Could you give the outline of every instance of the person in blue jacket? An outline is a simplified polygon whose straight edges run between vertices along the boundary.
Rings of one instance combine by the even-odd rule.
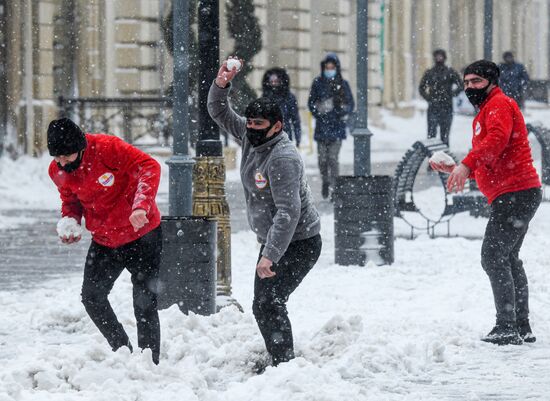
[[[524,65],[520,63],[515,62],[513,54],[510,50],[503,53],[503,63],[499,64],[500,76],[499,85],[505,94],[515,100],[520,108],[523,109],[525,101],[525,95],[529,82],[529,76]]]
[[[275,101],[281,109],[283,116],[283,123],[284,129],[291,141],[295,141],[298,148],[301,142],[301,122],[296,98],[294,94],[290,92],[290,79],[285,69],[277,67],[275,67],[266,71],[263,77],[262,82],[263,96],[271,99]]]
[[[342,142],[346,137],[347,121],[354,108],[354,102],[349,83],[342,77],[340,61],[336,54],[330,52],[321,62],[321,74],[314,79],[309,95],[308,106],[316,121],[314,135],[314,139],[317,143],[318,155],[318,160],[322,181],[322,195],[324,199],[328,198],[334,186],[336,178],[339,174],[339,165],[338,158]]]

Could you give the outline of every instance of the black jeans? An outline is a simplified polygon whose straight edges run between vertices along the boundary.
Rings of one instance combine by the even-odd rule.
[[[334,189],[336,179],[339,175],[339,154],[342,144],[342,140],[337,140],[333,141],[317,141],[318,153],[318,163],[322,180],[322,182],[328,184]]]
[[[157,286],[159,270],[160,256],[162,248],[162,232],[160,226],[139,239],[117,248],[109,248],[98,244],[92,241],[87,256],[81,295],[82,301],[89,316],[109,343],[114,351],[125,345],[132,349],[128,336],[116,316],[108,300],[108,296],[116,280],[125,268],[131,273],[131,279],[133,286],[133,296],[134,312],[137,324],[138,340],[138,346],[143,349],[150,348],[152,352],[154,362],[158,364],[160,349],[160,326],[157,308]]]
[[[290,295],[299,285],[318,259],[320,254],[322,245],[321,237],[319,234],[308,239],[292,242],[279,262],[273,264],[272,269],[276,274],[273,278],[260,279],[256,273],[255,278],[253,312],[269,353],[272,357],[274,366],[294,358],[294,352],[292,330],[286,307],[286,303]],[[264,247],[262,246],[259,259]]]
[[[448,145],[449,143],[449,135],[453,117],[453,113],[452,106],[450,108],[446,106],[438,106],[430,105],[427,112],[428,134],[428,139],[435,138],[437,137],[437,127],[439,126],[441,141]]]
[[[495,303],[497,324],[510,324],[515,325],[517,321],[528,319],[529,312],[528,297],[528,283],[523,264],[519,257],[519,253],[530,222],[541,202],[542,194],[540,187],[532,189],[504,194],[495,199],[491,205],[490,217],[486,229],[481,252],[481,263],[490,280]]]

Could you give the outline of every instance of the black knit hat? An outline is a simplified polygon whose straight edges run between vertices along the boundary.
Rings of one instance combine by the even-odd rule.
[[[245,118],[263,118],[269,120],[272,125],[279,121],[283,124],[283,115],[281,109],[277,103],[270,98],[265,97],[261,97],[251,102],[247,107],[245,111]]]
[[[48,127],[47,134],[47,143],[49,152],[51,156],[55,156],[68,155],[80,152],[86,148],[87,144],[85,135],[81,128],[71,120],[67,118],[60,119],[51,121]]]
[[[497,65],[491,61],[485,60],[478,60],[466,67],[464,71],[464,76],[470,74],[474,74],[486,79],[491,83],[498,85],[499,75],[500,77],[500,71]]]

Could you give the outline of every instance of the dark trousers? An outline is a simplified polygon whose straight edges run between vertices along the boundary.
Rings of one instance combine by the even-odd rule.
[[[342,140],[337,140],[333,141],[317,141],[318,153],[318,163],[322,180],[322,182],[334,188],[336,178],[339,174],[339,154],[342,144]]]
[[[128,336],[116,316],[108,300],[108,296],[116,280],[125,268],[131,273],[131,279],[133,286],[133,298],[134,312],[137,324],[138,346],[143,349],[151,348],[154,363],[158,363],[160,350],[160,326],[157,308],[157,296],[156,291],[159,271],[160,255],[162,248],[162,234],[160,226],[139,239],[123,246],[113,249],[98,244],[92,241],[87,256],[81,295],[82,301],[89,316],[109,343],[114,351],[125,345],[132,349]]]
[[[272,357],[274,366],[294,358],[294,352],[292,330],[287,311],[286,304],[291,293],[296,289],[319,258],[322,245],[321,236],[317,235],[308,239],[292,242],[279,262],[273,264],[272,269],[276,274],[273,278],[261,279],[255,274],[253,312],[269,353]],[[260,259],[263,247],[260,251]]]
[[[448,145],[449,143],[449,135],[453,117],[453,112],[452,107],[443,107],[439,106],[429,105],[427,113],[428,131],[428,139],[435,138],[437,137],[437,129],[439,126],[440,133],[440,137],[442,142]]]
[[[491,205],[490,217],[487,225],[481,251],[481,263],[490,280],[495,302],[497,324],[510,324],[515,325],[517,321],[526,320],[529,314],[528,295],[528,283],[523,264],[519,257],[519,253],[530,222],[540,204],[542,195],[540,188],[532,189],[504,194],[495,199]]]

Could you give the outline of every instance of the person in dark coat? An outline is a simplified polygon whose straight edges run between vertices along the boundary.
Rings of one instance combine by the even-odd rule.
[[[325,199],[329,197],[330,189],[334,187],[335,180],[339,173],[339,164],[338,159],[342,141],[346,138],[347,121],[355,106],[349,83],[342,77],[340,61],[336,54],[330,52],[321,62],[321,74],[314,79],[309,95],[308,106],[316,121],[314,136],[318,149],[318,160],[322,181],[322,195]]]
[[[420,94],[428,103],[427,119],[428,127],[428,139],[437,137],[437,129],[439,126],[441,141],[448,145],[449,143],[449,136],[453,115],[453,107],[452,98],[458,95],[462,90],[462,82],[458,73],[453,69],[445,65],[446,59],[446,53],[443,49],[438,49],[433,52],[434,66],[425,72],[421,80],[419,87]]]
[[[520,108],[524,109],[525,94],[529,81],[529,77],[524,65],[514,61],[514,57],[512,51],[503,52],[503,60],[504,62],[499,65],[500,73],[500,77],[499,84],[504,93],[515,100]]]
[[[271,98],[278,104],[282,111],[284,120],[283,125],[285,131],[291,141],[294,139],[298,148],[301,142],[301,122],[296,98],[294,94],[290,92],[290,79],[285,69],[277,67],[266,70],[262,80],[263,97]]]

